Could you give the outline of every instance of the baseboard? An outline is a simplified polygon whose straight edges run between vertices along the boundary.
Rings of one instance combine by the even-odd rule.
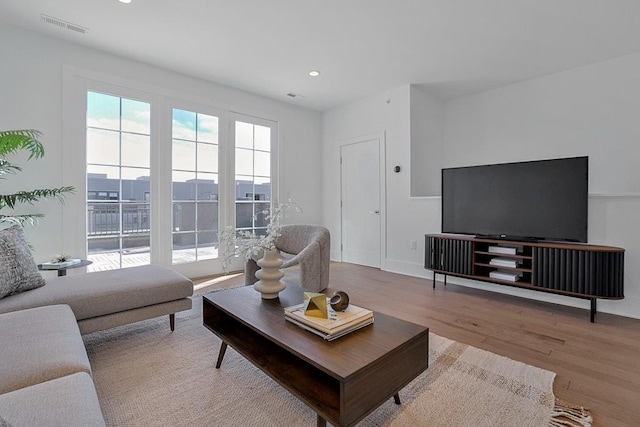
[[[432,271],[424,268],[424,265],[409,262],[401,260],[387,259],[383,263],[384,267],[383,270],[389,272],[423,278],[428,279],[432,279],[433,275]]]

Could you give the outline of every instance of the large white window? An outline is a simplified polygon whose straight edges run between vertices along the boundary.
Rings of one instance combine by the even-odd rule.
[[[267,225],[263,216],[254,219],[255,214],[268,208],[277,193],[276,169],[277,122],[231,112],[187,100],[177,100],[173,94],[163,94],[161,88],[142,88],[144,84],[119,81],[114,83],[100,82],[99,75],[80,76],[80,70],[71,69],[65,87],[74,89],[65,94],[65,121],[74,120],[65,129],[65,158],[86,157],[86,164],[70,161],[64,172],[66,182],[77,182],[78,196],[67,203],[64,227],[73,237],[65,250],[81,257],[86,249],[86,257],[93,261],[89,271],[114,269],[150,263],[173,265],[180,271],[193,277],[222,271],[218,251],[219,230],[229,225],[261,233]]]
[[[272,171],[275,160],[274,155],[276,127],[275,123],[248,117],[234,120],[235,161],[235,221],[237,230],[253,232],[260,235],[265,233],[267,225],[265,216],[261,213],[270,207],[275,193],[275,183],[272,177]]]
[[[152,219],[150,213],[150,145],[151,141],[150,118],[150,103],[89,91],[87,95],[86,138],[86,154],[87,162],[86,175],[87,201],[86,206],[88,259],[94,261],[89,270],[106,270],[150,263],[150,238]]]
[[[172,258],[174,264],[191,262],[199,260],[216,258],[218,254],[219,200],[219,146],[218,117],[174,108],[172,114]]]

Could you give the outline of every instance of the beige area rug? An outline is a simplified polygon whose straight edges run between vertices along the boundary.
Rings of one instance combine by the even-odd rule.
[[[176,314],[176,332],[170,333],[167,316],[84,336],[103,413],[108,426],[312,426],[317,422],[314,412],[229,347],[220,370],[214,367],[221,341],[202,325],[202,298],[195,297],[192,311]],[[432,334],[430,338],[430,368],[400,392],[402,404],[396,406],[391,398],[357,425],[364,426],[504,426],[590,425],[591,417],[582,408],[556,407],[552,387],[555,374]]]

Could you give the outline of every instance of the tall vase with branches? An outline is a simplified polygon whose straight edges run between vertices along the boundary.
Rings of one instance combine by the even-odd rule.
[[[227,272],[234,257],[239,256],[246,261],[252,258],[262,257],[265,251],[275,250],[275,243],[281,233],[283,221],[291,210],[301,214],[302,210],[293,200],[289,199],[287,202],[275,204],[269,208],[258,212],[252,217],[255,223],[261,216],[267,224],[265,233],[261,235],[257,235],[254,231],[244,231],[236,232],[235,228],[231,226],[227,226],[220,235],[220,247],[222,251],[222,266],[225,272]]]
[[[281,233],[284,218],[290,209],[295,209],[298,213],[303,211],[290,199],[285,203],[280,203],[260,212],[254,214],[254,222],[258,220],[258,216],[263,216],[267,223],[265,235],[258,235],[254,232],[242,231],[236,234],[236,230],[229,225],[221,234],[221,240],[223,247],[223,269],[227,271],[231,257],[238,255],[244,258],[245,262],[252,258],[260,258],[256,264],[261,268],[254,274],[258,280],[254,285],[254,289],[261,293],[262,299],[274,299],[278,297],[278,293],[285,288],[285,284],[280,280],[284,274],[280,269],[283,263],[276,246],[276,242]]]
[[[18,191],[11,194],[0,194],[0,210],[6,213],[0,213],[0,225],[4,223],[26,225],[36,224],[43,214],[31,213],[13,213],[17,206],[25,203],[33,204],[43,199],[57,199],[62,202],[66,194],[74,192],[75,188],[70,185],[56,188],[38,189]],[[0,179],[5,179],[7,174],[15,174],[21,171],[21,167],[11,162],[7,157],[21,150],[25,150],[29,152],[28,160],[44,157],[45,152],[44,147],[40,140],[43,134],[36,130],[16,130],[0,131]]]

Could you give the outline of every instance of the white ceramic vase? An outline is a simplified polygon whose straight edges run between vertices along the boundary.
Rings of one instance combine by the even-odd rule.
[[[285,289],[286,285],[280,280],[285,274],[279,269],[283,264],[283,260],[279,258],[277,250],[265,251],[263,258],[256,262],[260,269],[255,274],[259,280],[254,284],[254,289],[262,294],[262,299],[273,299],[278,298],[279,292]]]

